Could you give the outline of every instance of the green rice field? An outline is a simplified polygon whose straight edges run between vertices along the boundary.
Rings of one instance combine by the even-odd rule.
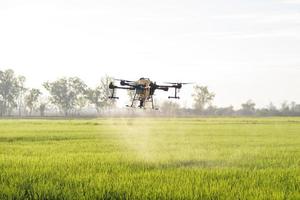
[[[115,118],[113,119],[58,120],[0,120],[0,199],[156,199],[268,199],[272,200],[281,199],[300,199],[300,118],[171,118]]]

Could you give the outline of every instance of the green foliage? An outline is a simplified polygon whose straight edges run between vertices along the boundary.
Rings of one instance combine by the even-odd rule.
[[[145,119],[108,119],[86,120],[0,120],[0,199],[273,199],[300,199],[300,118],[222,118],[178,119]]]
[[[241,106],[242,108],[241,112],[242,110],[242,114],[247,115],[251,115],[255,114],[255,104],[252,100],[248,100],[245,104],[244,102]]]
[[[26,106],[29,110],[29,114],[30,116],[32,112],[35,108],[36,109],[38,103],[38,99],[42,93],[41,93],[39,89],[34,89],[34,88],[29,90],[27,95],[25,97],[25,104]]]
[[[165,101],[161,104],[160,109],[161,111],[166,114],[170,115],[174,115],[179,112],[180,108],[180,105],[178,103],[170,101]]]
[[[45,116],[46,106],[47,108],[47,103],[45,102],[41,102],[39,106],[40,116],[43,117]]]
[[[58,106],[63,113],[67,116],[69,115],[70,111],[74,110],[77,106],[81,107],[82,105],[82,98],[85,94],[87,86],[86,85],[80,78],[76,77],[71,77],[69,78],[62,78],[57,80],[53,82],[45,82],[43,85],[49,92],[51,96],[50,100],[53,104]]]
[[[21,76],[16,76],[13,70],[9,69],[8,70],[2,71],[0,69],[0,116],[10,114],[10,112],[13,108],[17,107],[17,102],[18,98],[23,90],[25,89],[23,85],[25,81],[25,77]]]
[[[192,96],[193,96],[194,100],[194,106],[196,110],[203,111],[206,105],[210,104],[213,100],[215,96],[215,94],[210,92],[209,91],[207,86],[203,86],[198,85],[194,86],[194,92]]]
[[[111,95],[111,90],[109,89],[109,85],[113,80],[113,78],[108,76],[104,76],[106,77],[101,78],[99,85],[94,89],[89,88],[86,93],[86,97],[90,103],[94,105],[98,113],[100,113],[101,109],[109,108],[114,107],[115,103],[116,103],[115,100],[109,99],[109,98]]]

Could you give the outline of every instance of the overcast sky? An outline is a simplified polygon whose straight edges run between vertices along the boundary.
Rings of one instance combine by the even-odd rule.
[[[227,106],[232,105],[238,108],[240,104],[250,99],[254,100],[259,107],[265,106],[271,101],[278,105],[285,100],[300,102],[300,0],[217,0],[213,1],[187,0],[153,0],[149,1],[135,0],[52,0],[48,1],[38,0],[0,0],[0,70],[10,68],[27,77],[27,87],[40,87],[42,82],[64,76],[78,76],[91,86],[95,85],[104,74],[120,78],[134,80],[140,77],[148,77],[158,82],[169,81],[191,81],[203,85],[207,85],[216,95],[214,103],[219,106]],[[181,103],[189,105],[193,87],[189,86],[182,93]]]

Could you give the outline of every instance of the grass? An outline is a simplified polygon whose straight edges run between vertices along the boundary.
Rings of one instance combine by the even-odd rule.
[[[61,120],[0,120],[0,199],[273,199],[300,199],[300,118],[230,118],[168,119],[137,119],[130,119]]]

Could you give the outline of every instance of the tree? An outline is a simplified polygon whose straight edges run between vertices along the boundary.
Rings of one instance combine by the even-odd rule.
[[[79,116],[81,111],[87,104],[88,102],[88,100],[84,94],[83,96],[81,96],[79,97],[77,102],[76,105],[76,109]]]
[[[62,113],[63,112],[65,116],[68,116],[72,110],[74,110],[77,105],[79,104],[81,97],[85,95],[86,91],[86,85],[80,78],[76,77],[71,77],[69,78],[62,78],[57,80],[53,82],[45,82],[43,85],[50,94],[51,95],[50,100],[54,105],[58,106],[58,107]]]
[[[105,76],[100,80],[100,84],[94,89],[88,89],[86,93],[86,96],[90,103],[94,105],[96,110],[98,114],[100,113],[102,109],[113,107],[115,104],[115,100],[109,98],[111,95],[111,90],[109,89],[109,85],[113,80],[114,79],[108,76]]]
[[[19,117],[21,117],[22,113],[22,109],[25,110],[24,101],[24,97],[23,97],[25,93],[28,89],[24,86],[25,84],[25,80],[27,79],[23,76],[20,76],[18,77],[19,81],[19,93],[17,99],[17,104]]]
[[[99,86],[102,94],[102,100],[104,109],[105,108],[111,108],[115,106],[116,102],[114,99],[110,99],[109,97],[110,97],[112,92],[110,88],[109,90],[109,85],[114,79],[112,77],[106,76],[102,78],[101,78]]]
[[[216,106],[209,104],[211,105],[207,106],[208,107],[204,110],[202,112],[203,115],[215,115],[218,109],[217,106]]]
[[[39,106],[40,116],[43,117],[45,116],[45,112],[47,104],[48,103],[43,102],[42,103],[41,102]]]
[[[206,105],[211,104],[215,96],[215,94],[210,92],[209,91],[207,86],[203,86],[198,85],[194,86],[194,94],[192,95],[194,99],[194,106],[196,110],[203,111]]]
[[[294,109],[294,112],[297,113],[295,114],[299,116],[300,114],[300,104],[297,104]]]
[[[294,101],[291,102],[289,108],[290,106],[290,112],[294,114],[297,112],[297,103]]]
[[[289,105],[287,101],[284,101],[281,105],[281,106],[280,110],[283,115],[288,115],[290,111],[290,109]]]
[[[268,110],[274,112],[272,111],[277,111],[277,109],[275,105],[274,105],[271,101],[267,107]]]
[[[271,102],[270,102],[267,108],[268,112],[270,116],[278,115],[279,113],[279,112],[275,105]]]
[[[178,103],[170,101],[164,101],[161,106],[161,108],[160,108],[163,113],[169,115],[173,115],[177,113],[180,109],[180,105]]]
[[[252,100],[248,100],[247,102],[242,104],[241,107],[242,105],[242,109],[241,111],[243,115],[253,115],[255,112],[255,104]]]
[[[86,93],[86,96],[89,102],[94,105],[97,112],[99,114],[101,110],[102,104],[101,90],[100,87],[97,87],[94,89],[89,88]]]
[[[38,100],[41,94],[42,94],[39,89],[34,89],[34,88],[29,90],[27,95],[25,97],[25,104],[29,111],[29,115],[31,116],[33,110],[37,108]]]
[[[41,117],[44,117],[45,116],[45,112],[48,108],[49,101],[50,103],[49,97],[42,95],[44,96],[40,96],[40,98],[38,100],[38,104],[37,106]]]
[[[232,106],[227,106],[229,107],[225,107],[217,108],[215,114],[221,116],[230,116],[234,115],[235,111],[234,112],[234,107]]]
[[[0,71],[0,115],[6,115],[11,113],[12,109],[17,107],[18,103],[18,98],[23,90],[24,89],[23,85],[25,81],[25,77],[23,76],[16,76],[13,70],[9,69],[4,71]]]

